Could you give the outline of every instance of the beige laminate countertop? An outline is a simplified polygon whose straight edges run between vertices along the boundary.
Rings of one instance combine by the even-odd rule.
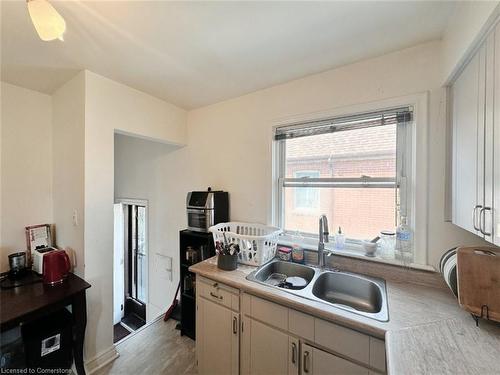
[[[459,307],[457,300],[449,290],[405,282],[386,280],[386,284],[389,312],[389,322],[381,322],[339,309],[323,303],[305,299],[275,288],[246,280],[246,276],[256,268],[240,264],[236,271],[224,271],[217,268],[216,256],[190,267],[191,271],[199,275],[286,306],[385,340],[388,372],[392,374],[500,374],[500,325],[482,320],[477,328],[472,317]]]

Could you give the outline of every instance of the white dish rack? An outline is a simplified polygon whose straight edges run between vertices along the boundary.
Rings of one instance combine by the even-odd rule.
[[[254,266],[260,266],[266,263],[275,257],[278,238],[282,231],[279,228],[255,223],[233,222],[228,222],[215,225],[208,229],[213,235],[214,243],[218,242],[225,243],[224,234],[228,243],[235,243],[239,245],[240,251],[238,258],[238,263]]]

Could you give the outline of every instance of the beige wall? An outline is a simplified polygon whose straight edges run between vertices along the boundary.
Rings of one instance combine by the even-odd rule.
[[[478,39],[485,30],[485,25],[487,25],[489,20],[497,16],[500,10],[498,6],[499,1],[465,1],[458,2],[453,13],[449,19],[448,25],[442,38],[443,82],[448,81],[461,66]]]
[[[478,238],[444,221],[445,183],[445,93],[441,85],[440,42],[432,42],[372,59],[367,60],[294,81],[193,111],[188,113],[188,146],[169,155],[171,161],[168,172],[178,183],[176,189],[178,195],[173,198],[181,211],[186,191],[194,189],[203,189],[209,186],[229,191],[231,199],[231,220],[251,221],[269,223],[271,219],[271,195],[272,165],[271,148],[272,126],[280,119],[360,104],[425,92],[429,93],[429,119],[428,150],[429,164],[422,166],[429,180],[428,186],[417,184],[416,189],[427,193],[429,208],[427,224],[428,235],[427,250],[429,263],[436,266],[442,253],[451,246],[477,242]],[[178,228],[185,226],[185,218],[179,214]]]
[[[53,137],[53,199],[54,221],[56,225],[58,247],[71,249],[75,255],[75,273],[83,277],[85,273],[84,268],[85,259],[84,254],[84,164],[85,90],[85,74],[81,72],[57,90],[52,97],[53,115],[53,126],[54,130]],[[72,219],[76,213],[76,222]]]
[[[86,356],[88,361],[108,350],[113,344],[112,324],[113,294],[113,215],[114,191],[114,132],[118,131],[137,136],[170,144],[179,145],[186,144],[185,131],[186,111],[156,98],[88,71],[85,71],[85,221],[85,278],[93,287],[87,292],[88,300],[89,318],[87,327]]]
[[[231,220],[271,222],[271,146],[272,126],[280,119],[424,92],[429,93],[428,163],[425,167],[430,184],[416,188],[425,190],[428,196],[427,247],[430,264],[436,264],[444,251],[452,245],[478,243],[478,238],[444,221],[445,173],[445,92],[441,87],[444,80],[456,66],[494,8],[494,4],[482,4],[476,10],[464,9],[450,30],[443,43],[433,42],[313,75],[186,113],[185,111],[156,98],[87,71],[81,73],[58,90],[52,98],[54,135],[47,137],[43,129],[51,129],[50,97],[2,83],[1,174],[1,252],[9,244],[14,250],[21,239],[15,229],[33,223],[30,218],[17,225],[8,213],[12,213],[17,220],[22,202],[15,208],[10,201],[26,188],[30,199],[44,195],[35,211],[30,203],[29,213],[55,211],[48,216],[32,219],[37,222],[53,219],[57,227],[59,245],[73,248],[78,255],[77,272],[85,277],[93,286],[88,292],[88,316],[86,358],[91,360],[112,346],[112,281],[114,174],[114,135],[116,131],[176,145],[189,144],[165,155],[164,174],[169,177],[163,183],[169,197],[165,232],[161,238],[165,250],[177,255],[178,243],[177,231],[185,227],[185,194],[193,189],[220,188],[231,192]],[[34,155],[29,146],[40,140],[54,145]],[[54,175],[42,188],[38,187],[39,175],[50,174],[53,166]],[[21,137],[25,132],[31,134],[17,145],[9,137]],[[74,226],[72,216],[77,208],[78,225]],[[19,154],[29,157],[17,160]],[[17,92],[10,97],[4,93]],[[35,172],[24,175],[26,170]]]
[[[148,201],[148,289],[147,322],[166,311],[174,297],[176,287],[179,281],[179,258],[177,248],[167,246],[171,234],[167,230],[169,223],[170,217],[179,215],[170,208],[169,182],[170,178],[164,171],[168,165],[167,155],[179,147],[119,134],[115,134],[114,153],[115,157],[114,190],[115,199],[123,198],[134,199],[143,199]],[[165,270],[166,262],[165,256],[172,257],[172,280],[170,280],[170,273]]]
[[[0,239],[0,271],[6,271],[8,267],[7,254],[17,251],[23,251],[27,248],[24,228],[29,225],[48,223],[53,223],[52,200],[52,112],[50,96],[1,82],[1,143],[0,148],[1,158],[1,205],[0,218],[1,222]]]
[[[112,323],[113,221],[114,186],[114,131],[178,146],[186,143],[186,111],[134,89],[87,71],[82,71],[50,96],[3,83],[1,89],[2,120],[0,161],[1,165],[1,270],[7,267],[6,253],[25,248],[24,227],[31,224],[55,222],[58,246],[74,250],[76,257],[76,273],[84,277],[93,287],[87,292],[88,304],[88,320],[85,351],[87,362],[107,351],[113,344]],[[153,298],[160,312],[173,297],[172,289],[163,285],[163,289],[153,287]],[[154,252],[178,254],[169,247],[160,245],[164,240],[165,232],[156,226],[154,233]],[[169,218],[165,219],[166,209],[160,201],[157,214],[162,227],[173,223],[172,211],[168,212]],[[153,200],[160,196],[160,191],[155,191]],[[177,235],[171,229],[166,235]],[[175,147],[163,145],[167,150]],[[76,212],[76,223],[73,217]]]

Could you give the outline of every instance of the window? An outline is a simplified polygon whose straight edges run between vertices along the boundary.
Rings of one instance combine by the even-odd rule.
[[[295,191],[294,198],[294,208],[298,210],[304,210],[314,212],[319,208],[320,191],[316,188],[306,188],[308,187]],[[312,178],[316,178],[320,177],[319,171],[294,171],[294,178],[300,179],[308,177]]]
[[[410,194],[408,174],[411,169],[411,138],[412,110],[409,106],[390,110],[341,117],[284,126],[276,128],[275,135],[277,150],[276,212],[279,226],[287,232],[299,231],[306,234],[317,235],[319,215],[326,214],[330,223],[330,232],[336,231],[340,226],[349,239],[358,240],[375,238],[381,230],[394,229],[401,216],[407,216],[411,226],[409,207]]]

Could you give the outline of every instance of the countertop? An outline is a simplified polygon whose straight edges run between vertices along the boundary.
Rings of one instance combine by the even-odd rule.
[[[461,374],[500,374],[500,324],[481,320],[478,328],[470,315],[459,307],[457,300],[448,289],[397,280],[385,276],[389,311],[389,322],[381,322],[342,310],[323,303],[305,299],[275,288],[246,280],[246,276],[257,268],[240,264],[236,271],[224,271],[217,268],[216,256],[190,267],[191,271],[205,277],[255,295],[315,316],[385,340],[388,372],[392,374]]]

